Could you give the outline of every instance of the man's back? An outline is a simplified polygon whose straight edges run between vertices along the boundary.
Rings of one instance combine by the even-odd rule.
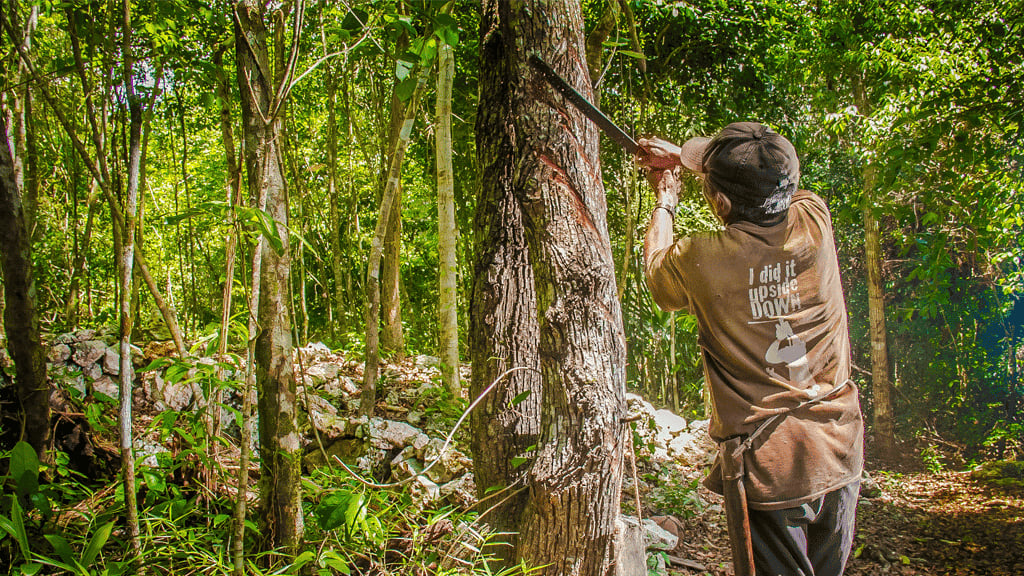
[[[809,191],[797,191],[784,221],[766,228],[746,221],[734,222],[724,231],[685,238],[651,255],[647,270],[648,283],[656,302],[664,309],[687,309],[697,316],[706,377],[712,396],[713,412],[710,433],[716,441],[751,432],[768,417],[824,395],[846,382],[850,373],[847,321],[829,213],[823,201]],[[782,417],[756,439],[747,455],[748,495],[752,507],[770,509],[795,506],[859,479],[862,465],[862,426],[856,388],[852,384],[831,398]]]

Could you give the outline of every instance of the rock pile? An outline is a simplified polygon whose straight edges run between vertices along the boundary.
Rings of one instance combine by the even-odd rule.
[[[631,417],[640,416],[635,428],[641,439],[643,445],[635,448],[642,454],[650,456],[656,464],[664,464],[673,461],[688,468],[697,468],[708,464],[716,449],[707,434],[708,420],[694,420],[688,423],[686,419],[666,409],[656,409],[647,401],[639,395],[627,393],[627,409]]]
[[[118,380],[120,373],[120,357],[115,338],[111,334],[92,330],[80,330],[73,333],[63,334],[55,338],[49,349],[47,357],[48,369],[52,379],[65,381],[67,390],[75,390],[81,397],[102,395],[108,398],[116,400],[118,396]]]

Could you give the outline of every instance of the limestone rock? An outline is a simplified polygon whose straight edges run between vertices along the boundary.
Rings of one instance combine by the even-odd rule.
[[[97,340],[86,340],[88,341],[77,342],[74,346],[74,351],[72,355],[72,360],[80,367],[85,368],[97,362],[106,352],[107,346],[104,342]]]
[[[383,449],[403,448],[421,433],[420,430],[404,422],[373,418],[366,424],[367,436],[372,446]]]
[[[658,550],[669,551],[675,549],[678,543],[678,537],[659,526],[656,522],[649,518],[645,518],[642,523],[644,530],[644,538],[646,549],[651,550]]]
[[[120,372],[120,357],[119,350],[113,347],[108,347],[106,350],[102,360],[102,367],[104,372],[113,376],[118,376]]]
[[[476,503],[476,487],[474,478],[472,473],[467,473],[445,484],[440,487],[440,493],[442,498],[459,507],[468,509]]]
[[[71,355],[71,348],[66,344],[60,343],[56,343],[50,347],[47,356],[47,361],[54,364],[67,362]]]
[[[115,381],[109,375],[102,375],[93,382],[91,387],[93,394],[100,393],[114,400],[118,400],[119,396],[119,383]]]

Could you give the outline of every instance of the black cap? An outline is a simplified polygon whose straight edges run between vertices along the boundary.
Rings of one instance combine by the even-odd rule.
[[[785,217],[799,180],[799,161],[794,147],[787,139],[762,124],[750,122],[738,122],[729,125],[713,138],[698,137],[690,139],[682,147],[681,160],[685,168],[704,174],[707,184],[724,194],[732,203],[730,219],[748,220],[761,224],[772,224],[780,221]]]

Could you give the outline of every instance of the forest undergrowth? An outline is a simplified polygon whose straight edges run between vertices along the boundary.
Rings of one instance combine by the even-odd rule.
[[[858,533],[847,575],[1008,575],[1024,573],[1024,467],[1019,462],[989,462],[971,470],[951,469],[967,467],[954,454],[939,459],[934,448],[907,447],[902,460],[869,461],[869,478],[864,482],[858,509]],[[100,395],[92,400],[69,398],[56,414],[59,449],[51,466],[40,465],[28,445],[20,444],[10,453],[0,519],[0,574],[122,574],[132,568],[121,561],[128,544],[123,528],[123,492],[116,474],[115,402]],[[446,503],[431,507],[417,505],[411,485],[385,489],[368,486],[337,465],[306,469],[303,480],[307,533],[303,550],[292,562],[274,554],[246,555],[246,574],[490,574],[484,559],[503,538],[489,533],[471,506]],[[239,448],[232,440],[223,440],[212,462],[202,417],[193,412],[155,411],[152,405],[142,401],[134,423],[137,446],[162,447],[140,461],[140,498],[144,566],[153,574],[230,574]],[[732,574],[724,516],[718,496],[689,480],[702,474],[692,463],[657,464],[639,457],[645,477],[641,516],[654,518],[680,537],[676,549],[660,553],[669,574]],[[423,385],[424,369],[409,361],[385,366],[389,391],[411,390]],[[259,537],[257,500],[258,464],[250,465],[246,550],[255,547]],[[440,398],[433,406],[437,425],[453,425],[466,402]],[[399,421],[417,407],[394,402],[400,393],[382,398],[378,412]],[[627,487],[622,495],[626,513],[635,514],[633,492]],[[76,435],[84,438],[86,449],[73,449]],[[211,464],[218,473],[216,482],[205,475]],[[352,378],[358,378],[358,363],[348,363]],[[311,434],[309,451],[323,450]],[[459,449],[469,452],[463,432]]]

